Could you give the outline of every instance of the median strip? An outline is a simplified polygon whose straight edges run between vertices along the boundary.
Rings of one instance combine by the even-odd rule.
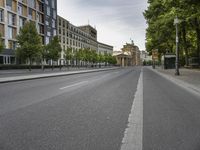
[[[131,112],[129,116],[127,128],[125,131],[123,141],[122,139],[122,143],[121,150],[142,150],[142,145],[143,127],[143,70],[141,70],[141,72],[137,87],[137,91],[136,91],[134,100],[132,106]]]

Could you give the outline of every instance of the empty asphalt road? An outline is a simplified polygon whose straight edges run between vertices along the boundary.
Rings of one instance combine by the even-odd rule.
[[[196,95],[162,77],[148,68],[134,67],[129,68],[82,74],[33,80],[7,83],[0,84],[0,150],[132,150],[133,143],[138,144],[137,150],[200,150],[200,98],[198,94]]]
[[[0,84],[0,149],[3,150],[115,150],[120,149],[122,139],[124,135],[124,131],[127,125],[128,119],[135,93],[141,68],[128,68],[109,71],[74,75],[71,76],[32,80],[28,81]]]

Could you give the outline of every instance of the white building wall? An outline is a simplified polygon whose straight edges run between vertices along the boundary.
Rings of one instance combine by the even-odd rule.
[[[110,54],[112,55],[113,53],[113,46],[110,46],[102,43],[98,43],[98,53],[105,54],[105,53]]]

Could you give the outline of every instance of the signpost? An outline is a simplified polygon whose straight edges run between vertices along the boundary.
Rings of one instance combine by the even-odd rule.
[[[176,17],[174,20],[174,24],[176,27],[176,68],[175,75],[178,75],[176,76],[180,75],[179,70],[179,51],[178,46],[179,42],[178,33],[178,23],[180,22],[177,16]]]

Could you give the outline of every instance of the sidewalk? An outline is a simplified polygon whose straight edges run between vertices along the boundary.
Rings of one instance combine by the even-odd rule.
[[[176,76],[175,73],[175,69],[168,69],[164,70],[164,69],[160,67],[156,67],[156,69],[151,69],[153,70],[166,78],[177,84],[182,87],[192,90],[198,93],[199,95],[200,93],[200,70],[196,69],[190,69],[180,68],[180,76]]]
[[[5,76],[1,77],[0,75],[0,83],[4,83],[20,81],[29,80],[44,78],[55,77],[60,76],[64,76],[76,74],[89,73],[94,72],[105,71],[119,69],[119,67],[114,67],[110,68],[94,69],[88,69],[70,70],[72,71],[67,70],[63,70],[61,71],[55,70],[55,72],[49,72],[51,71],[43,72],[37,72],[35,69],[35,72],[29,72],[21,70],[21,73],[18,69],[20,75],[15,75],[18,74],[14,71],[16,70],[12,70],[12,73],[10,72],[4,72],[6,75],[6,73],[8,74],[10,73],[13,75],[11,76]],[[2,73],[1,71],[0,73]]]
[[[53,70],[50,68],[45,68],[44,70],[40,69],[33,69],[30,71],[27,69],[16,69],[4,70],[0,70],[0,78],[4,77],[21,76],[28,75],[39,74],[54,73],[63,72],[76,71],[85,70],[100,69],[98,68],[90,68],[82,67],[78,68],[76,67],[72,67],[66,68],[68,67],[63,67],[60,71],[60,68],[54,68]],[[102,69],[104,69],[107,67],[102,67]]]

